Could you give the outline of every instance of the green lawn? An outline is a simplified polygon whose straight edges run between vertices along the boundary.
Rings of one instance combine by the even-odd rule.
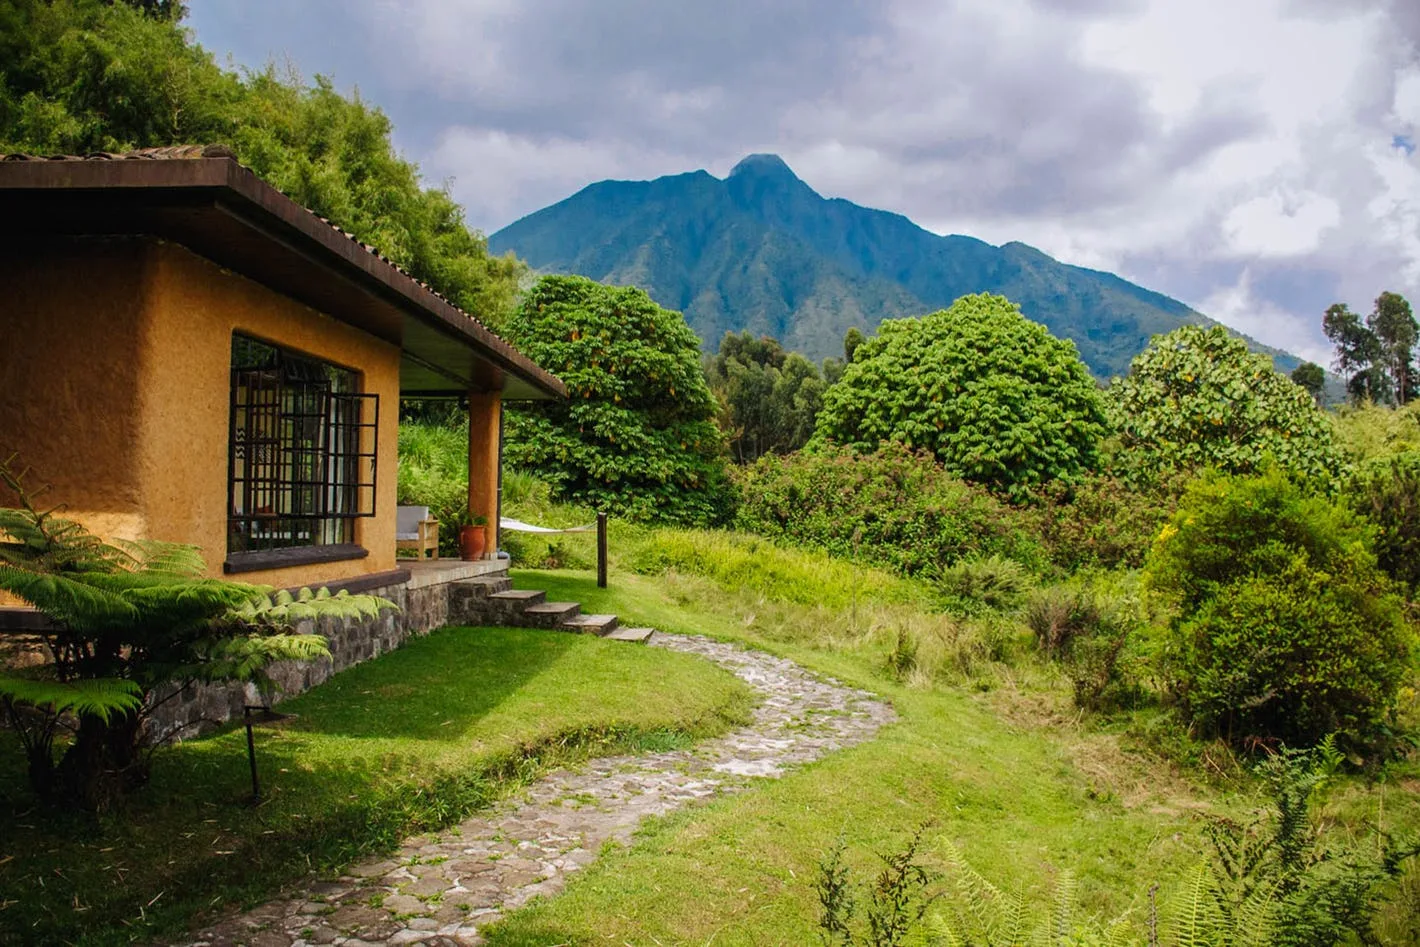
[[[331,872],[364,853],[391,848],[408,834],[448,824],[553,763],[594,754],[675,746],[724,729],[747,716],[752,695],[734,676],[696,658],[582,636],[525,630],[450,628],[411,641],[405,648],[338,674],[325,685],[280,705],[297,719],[256,736],[265,802],[251,808],[244,732],[238,728],[161,752],[155,757],[152,783],[132,799],[125,811],[104,819],[60,818],[35,808],[23,785],[19,747],[10,734],[0,733],[0,942],[99,944],[183,930],[197,912],[253,903],[313,871]]]
[[[881,866],[874,854],[898,849],[917,826],[929,821],[927,859],[939,863],[948,840],[983,874],[1004,887],[1034,890],[1043,906],[1065,870],[1075,877],[1084,914],[1110,919],[1131,908],[1141,917],[1150,884],[1160,883],[1165,911],[1185,872],[1204,858],[1204,813],[1242,815],[1261,804],[1248,779],[1223,786],[1184,776],[1173,763],[1131,747],[1121,736],[1074,714],[1064,685],[1025,657],[961,684],[899,684],[886,670],[885,656],[894,625],[924,618],[904,612],[901,583],[860,573],[861,599],[829,608],[775,599],[776,571],[800,569],[799,554],[760,548],[764,555],[729,588],[681,569],[659,577],[613,572],[610,590],[597,590],[586,573],[515,571],[515,584],[667,630],[701,632],[762,647],[888,697],[901,719],[868,744],[840,753],[755,790],[673,815],[649,825],[630,849],[607,853],[559,897],[512,914],[489,938],[498,947],[557,944],[801,944],[813,942],[818,907],[812,886],[817,864],[841,832],[860,880]],[[1331,814],[1346,810],[1357,825],[1375,815],[1377,794],[1357,780]],[[1413,801],[1394,798],[1387,800],[1390,823],[1420,824]],[[737,541],[707,534],[703,545],[712,560]]]

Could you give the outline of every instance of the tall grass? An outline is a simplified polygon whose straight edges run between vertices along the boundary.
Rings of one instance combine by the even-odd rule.
[[[847,562],[822,551],[783,547],[764,539],[740,533],[666,529],[618,533],[619,566],[643,574],[657,575],[674,596],[687,602],[711,598],[726,602],[746,631],[765,640],[802,645],[829,652],[861,655],[907,686],[926,689],[938,682],[987,686],[1007,672],[1007,663],[1029,640],[1024,627],[1012,618],[993,613],[964,618],[939,611],[937,589],[926,581],[905,578],[879,568]]]
[[[722,531],[657,529],[630,536],[624,563],[635,572],[656,573],[672,569],[708,577],[726,586],[788,602],[840,609],[859,603],[925,604],[932,599],[931,588],[924,583],[902,578],[880,569],[854,564],[819,550],[785,548],[753,535]]]

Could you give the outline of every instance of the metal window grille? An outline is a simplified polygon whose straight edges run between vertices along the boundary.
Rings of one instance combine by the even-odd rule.
[[[375,496],[379,395],[356,393],[356,373],[244,337],[234,336],[231,388],[230,473],[228,551],[236,553],[355,542],[354,519],[376,515]]]

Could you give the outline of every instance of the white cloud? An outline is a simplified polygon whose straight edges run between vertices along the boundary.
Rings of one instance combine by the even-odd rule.
[[[1200,308],[1215,319],[1266,344],[1285,350],[1324,367],[1330,364],[1332,352],[1325,342],[1309,338],[1298,333],[1296,315],[1258,297],[1253,289],[1253,274],[1250,268],[1245,268],[1235,283],[1221,287],[1204,299]]]
[[[1336,201],[1313,192],[1293,196],[1274,191],[1234,206],[1222,221],[1222,229],[1232,251],[1240,255],[1289,257],[1307,254],[1317,250],[1326,231],[1336,227],[1341,221],[1341,210]]]
[[[1116,271],[1279,345],[1316,353],[1320,311],[1336,300],[1364,308],[1384,288],[1420,298],[1420,155],[1391,145],[1396,135],[1420,142],[1420,5],[1414,0],[1043,0],[724,0],[719,4],[666,4],[656,0],[345,0],[310,0],[325,16],[270,0],[207,0],[192,12],[199,36],[212,49],[233,46],[202,27],[228,9],[227,22],[327,46],[287,49],[298,62],[322,62],[320,48],[369,49],[358,73],[336,76],[391,109],[402,143],[434,179],[450,175],[473,224],[492,230],[601,178],[645,178],[704,167],[721,175],[747,151],[776,150],[819,192],[902,213],[935,231],[1030,243],[1068,262]]]
[[[467,211],[471,222],[490,220],[508,222],[548,202],[568,196],[593,181],[610,178],[639,180],[690,170],[694,158],[684,154],[654,152],[613,141],[595,142],[565,138],[544,139],[493,130],[457,127],[446,130],[425,163],[427,172],[437,178],[450,178],[451,192]]]

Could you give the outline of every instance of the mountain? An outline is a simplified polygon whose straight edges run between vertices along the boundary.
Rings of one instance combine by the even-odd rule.
[[[607,283],[641,286],[662,306],[682,311],[709,351],[727,330],[769,335],[815,359],[841,354],[844,334],[853,325],[870,332],[885,318],[917,315],[943,308],[962,295],[986,291],[1005,295],[1058,336],[1074,339],[1086,364],[1101,378],[1123,373],[1152,336],[1188,323],[1212,324],[1210,320],[1178,301],[1107,273],[1064,264],[1029,246],[1015,242],[998,247],[967,236],[932,234],[904,216],[818,195],[775,154],[746,156],[723,181],[702,170],[645,181],[603,181],[519,220],[489,237],[491,249],[499,254],[511,250],[541,272],[581,274]],[[1255,349],[1273,355],[1279,369],[1290,371],[1299,360],[1249,341]]]

